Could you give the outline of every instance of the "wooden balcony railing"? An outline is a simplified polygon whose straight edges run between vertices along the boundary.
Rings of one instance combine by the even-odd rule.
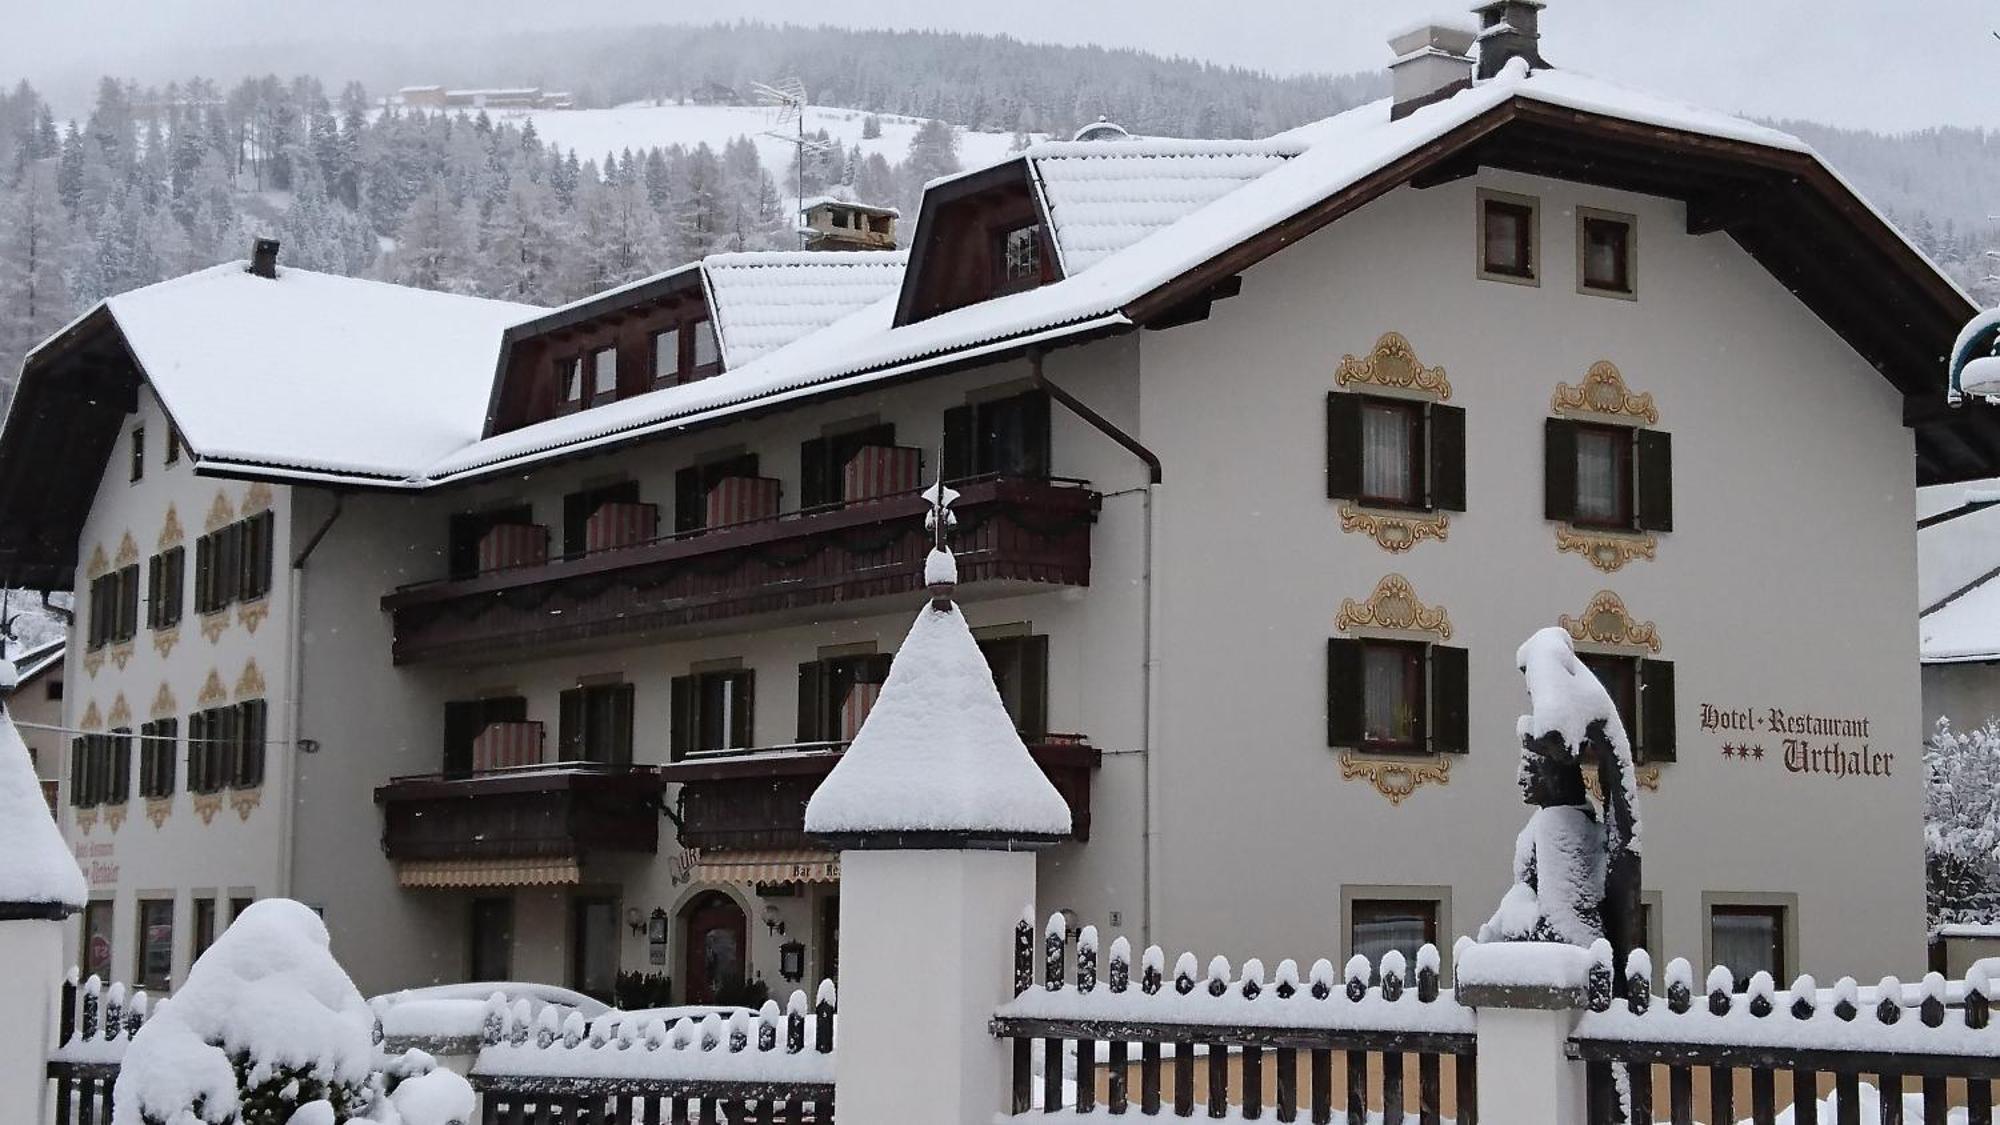
[[[659,768],[663,781],[680,784],[676,818],[682,847],[707,852],[811,847],[804,829],[805,804],[845,751],[845,743],[815,743],[764,749],[701,753]],[[1092,775],[1101,762],[1101,753],[1076,736],[1049,735],[1029,743],[1030,753],[1071,807],[1074,839],[1087,842],[1090,834],[1090,792]]]
[[[654,852],[657,848],[663,782],[655,766],[605,766],[596,763],[557,763],[471,773],[463,776],[430,775],[399,777],[376,789],[374,798],[383,811],[382,845],[389,858],[401,860],[575,858],[598,852]]]
[[[481,662],[610,638],[624,643],[687,626],[801,608],[916,592],[922,588],[922,559],[930,547],[921,495],[909,492],[729,526],[658,538],[647,543],[400,589],[384,598],[383,607],[394,614],[394,661],[399,664],[433,661]],[[961,483],[953,541],[962,589],[1003,582],[1088,586],[1090,571],[1090,529],[1102,498],[1080,481],[994,477]]]

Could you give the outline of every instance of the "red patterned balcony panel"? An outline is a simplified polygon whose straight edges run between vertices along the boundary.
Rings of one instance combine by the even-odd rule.
[[[590,552],[639,545],[653,540],[658,535],[658,507],[651,504],[619,502],[607,502],[599,506],[586,522],[586,550]]]
[[[867,446],[857,451],[843,468],[843,498],[847,501],[863,500],[915,491],[921,487],[921,451],[915,448]]]
[[[705,527],[716,528],[777,517],[779,511],[780,481],[774,478],[752,477],[729,477],[719,480],[707,494]]]
[[[478,551],[478,568],[484,572],[542,564],[548,561],[548,530],[540,525],[524,524],[500,524],[493,527],[480,539]]]
[[[473,741],[473,763],[475,771],[486,771],[514,767],[538,765],[543,761],[544,725],[539,722],[496,722],[488,725]]]

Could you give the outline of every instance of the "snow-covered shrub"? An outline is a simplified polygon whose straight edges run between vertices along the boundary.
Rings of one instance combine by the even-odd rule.
[[[1932,927],[1953,923],[1983,923],[2000,921],[2000,719],[1990,718],[1981,726],[1960,734],[1942,717],[1924,750],[1926,789],[1925,830],[1928,916]]]

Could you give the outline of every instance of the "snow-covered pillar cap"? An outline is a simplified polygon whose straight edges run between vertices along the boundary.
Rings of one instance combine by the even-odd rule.
[[[82,909],[88,893],[84,877],[50,813],[28,752],[11,718],[0,710],[0,856],[0,920],[61,919]],[[0,670],[9,691],[15,682],[12,662],[0,661]]]

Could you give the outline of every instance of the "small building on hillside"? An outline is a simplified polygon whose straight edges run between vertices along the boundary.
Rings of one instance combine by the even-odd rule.
[[[826,196],[807,199],[801,205],[801,233],[805,236],[807,249],[840,250],[894,250],[897,245],[896,224],[901,214],[896,208],[869,204]]]
[[[574,96],[566,91],[545,90],[540,87],[452,89],[437,85],[403,87],[398,93],[398,99],[405,107],[432,110],[457,109],[503,111],[558,110],[574,108]]]

